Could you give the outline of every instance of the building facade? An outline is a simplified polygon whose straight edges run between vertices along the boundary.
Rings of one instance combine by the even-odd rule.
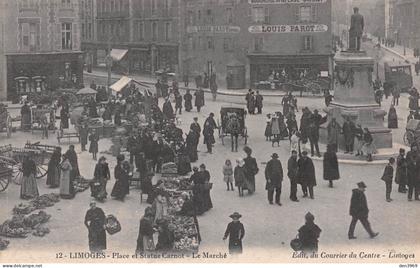
[[[289,76],[295,76],[310,72],[325,72],[332,73],[332,62],[333,48],[331,22],[332,18],[331,0],[301,1],[297,0],[287,4],[282,1],[274,2],[269,0],[183,0],[183,35],[181,48],[182,74],[191,76],[216,73],[218,84],[232,88],[239,88],[252,87],[260,81],[267,81],[272,73],[285,73]]]
[[[414,0],[394,0],[390,2],[390,16],[392,19],[390,23],[390,29],[388,34],[391,38],[395,40],[397,44],[407,47],[414,48],[420,48],[420,31],[418,30],[420,26],[420,21],[417,19],[420,15],[420,1]]]
[[[75,87],[83,84],[83,57],[80,48],[80,35],[79,6],[77,0],[6,0],[0,1],[1,17],[1,30],[0,71],[0,99],[16,100],[21,95],[49,90],[54,90],[60,87]]]
[[[180,17],[179,0],[95,0],[94,4],[96,12],[96,39],[82,41],[82,46],[84,51],[91,56],[93,66],[98,67],[105,67],[106,63],[105,61],[110,50],[117,50],[122,53],[121,60],[118,64],[122,71],[126,73],[152,74],[156,71],[162,69],[177,72],[179,67],[178,64],[178,58],[180,39],[178,30]]]

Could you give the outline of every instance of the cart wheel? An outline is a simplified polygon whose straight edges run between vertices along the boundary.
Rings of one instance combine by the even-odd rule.
[[[21,185],[23,175],[22,164],[23,163],[18,163],[15,165],[13,165],[12,170],[13,168],[13,173],[12,178],[14,183],[18,185]]]
[[[245,145],[247,145],[248,137],[247,132],[247,128],[244,128],[244,132],[243,136],[244,134],[244,139]]]
[[[7,138],[10,138],[11,137],[12,129],[12,121],[10,116],[8,116],[6,122],[6,128],[7,134]]]
[[[1,177],[0,180],[0,192],[2,192],[6,190],[8,186],[9,182],[9,177]]]
[[[46,169],[41,165],[37,165],[37,168],[36,179],[40,179],[44,177],[47,173],[47,169]]]

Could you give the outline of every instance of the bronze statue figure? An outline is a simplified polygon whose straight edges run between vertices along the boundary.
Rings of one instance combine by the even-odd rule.
[[[354,13],[351,17],[351,24],[349,32],[349,50],[356,51],[360,51],[361,43],[361,39],[363,34],[364,26],[364,17],[360,14],[359,13],[359,9],[360,8],[356,7],[354,9]]]

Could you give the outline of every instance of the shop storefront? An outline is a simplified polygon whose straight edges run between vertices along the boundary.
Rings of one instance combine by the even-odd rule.
[[[248,55],[250,64],[250,79],[251,85],[255,86],[257,83],[264,82],[270,82],[273,80],[278,80],[282,82],[281,80],[297,80],[304,76],[313,75],[317,75],[323,72],[329,72],[330,56],[324,55],[293,56],[265,55]]]
[[[83,64],[84,60],[82,52],[53,52],[49,53],[23,54],[7,54],[7,96],[8,100],[15,100],[21,95],[32,93],[38,93],[47,90],[55,90],[59,88],[80,88],[83,84]]]

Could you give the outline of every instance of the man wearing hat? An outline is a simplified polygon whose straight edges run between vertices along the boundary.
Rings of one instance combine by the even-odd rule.
[[[208,153],[212,153],[212,149],[213,145],[215,142],[214,133],[214,129],[216,129],[218,128],[216,123],[214,119],[214,113],[210,113],[209,117],[205,121],[203,130],[204,142],[207,146],[207,151]]]
[[[309,189],[309,194],[311,199],[314,199],[314,193],[313,188],[317,185],[316,182],[315,168],[312,159],[307,156],[308,152],[307,151],[303,151],[302,153],[302,157],[298,160],[298,172],[297,177],[300,181],[302,186],[302,190],[304,194],[303,197],[307,197],[308,195],[308,191]]]
[[[237,212],[236,212],[231,215],[228,217],[232,218],[232,222],[229,223],[226,230],[224,235],[223,240],[226,240],[229,235],[229,253],[232,254],[241,254],[243,249],[242,248],[242,239],[244,238],[245,232],[243,224],[238,220],[243,216]]]
[[[364,181],[357,183],[358,188],[351,190],[353,191],[351,200],[350,211],[350,215],[352,216],[352,220],[349,228],[348,235],[348,239],[356,239],[354,232],[357,221],[360,220],[363,226],[370,236],[372,238],[376,237],[380,233],[376,232],[373,232],[371,228],[370,224],[368,220],[368,216],[369,210],[367,205],[367,201],[366,197],[364,193],[366,186]]]
[[[267,163],[265,170],[266,184],[266,189],[268,192],[268,198],[269,204],[273,204],[273,199],[274,191],[276,191],[275,199],[276,205],[277,203],[280,207],[282,205],[280,202],[280,198],[282,185],[283,175],[283,171],[282,166],[280,160],[278,160],[279,157],[277,153],[273,153],[271,157],[273,158]]]

